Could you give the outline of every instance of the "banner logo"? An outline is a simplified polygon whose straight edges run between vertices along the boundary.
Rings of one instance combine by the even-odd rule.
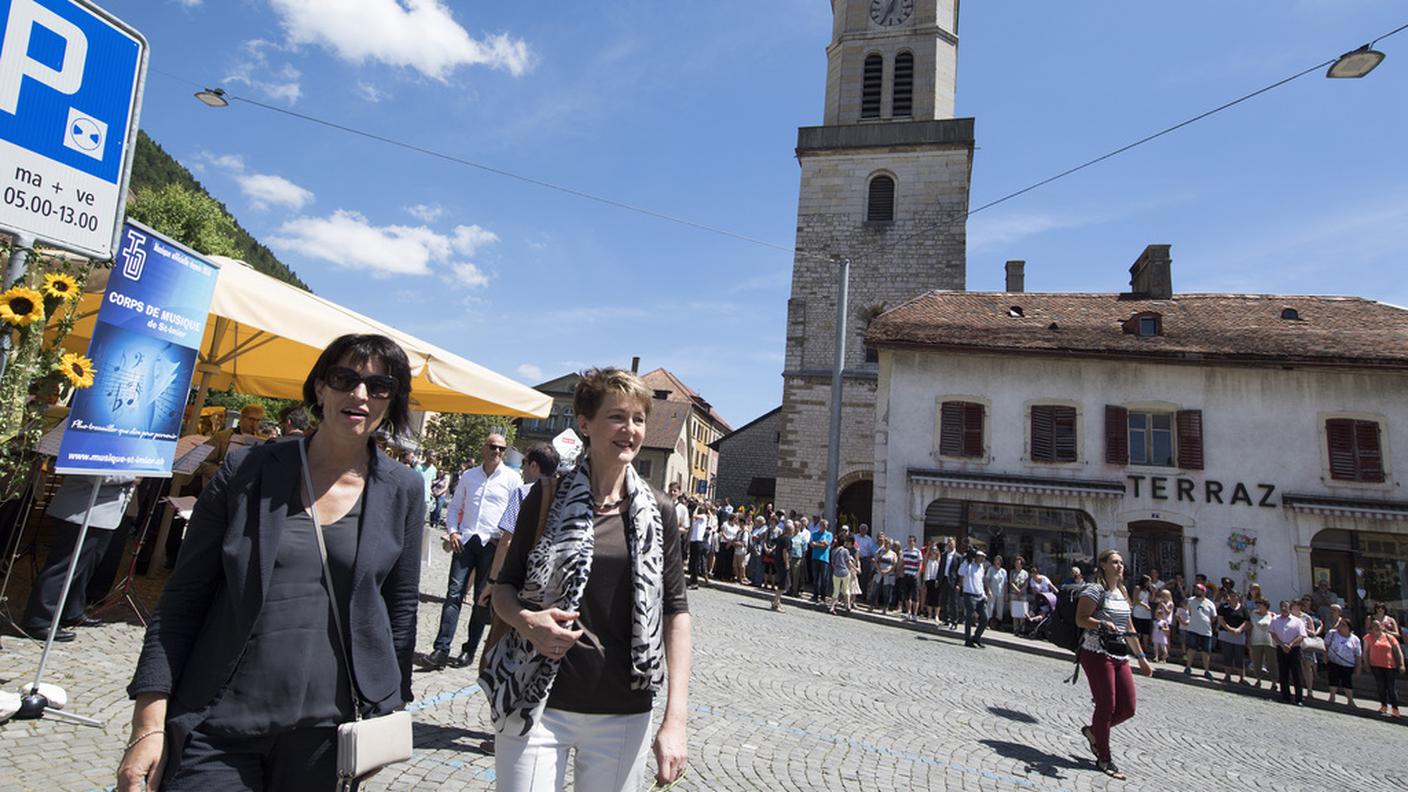
[[[146,259],[146,252],[144,248],[147,236],[129,228],[126,233],[127,243],[120,254],[123,259],[122,274],[128,278],[135,281],[140,279]]]

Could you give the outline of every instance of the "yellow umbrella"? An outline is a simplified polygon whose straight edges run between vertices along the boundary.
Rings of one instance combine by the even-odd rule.
[[[242,261],[219,256],[210,256],[221,268],[200,349],[195,382],[202,392],[198,401],[203,401],[205,389],[234,387],[239,392],[281,398],[302,399],[302,383],[322,350],[335,338],[346,333],[384,334],[396,340],[407,352],[413,376],[411,408],[439,412],[503,415],[517,417],[545,417],[551,412],[552,398],[452,353],[316,295],[255,271]],[[88,344],[106,285],[107,269],[93,272],[80,305],[80,317],[64,346],[80,353]]]

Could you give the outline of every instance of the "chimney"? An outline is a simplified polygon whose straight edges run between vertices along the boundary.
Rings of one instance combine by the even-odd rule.
[[[1173,294],[1171,279],[1171,267],[1170,244],[1152,244],[1147,246],[1138,259],[1130,269],[1131,278],[1130,283],[1132,293],[1148,299],[1171,299]]]
[[[640,356],[633,356],[631,366],[631,372],[637,374],[639,373]]]
[[[1015,293],[1019,293],[1024,292],[1024,260],[1008,260],[1005,265],[1006,275],[1006,292]]]

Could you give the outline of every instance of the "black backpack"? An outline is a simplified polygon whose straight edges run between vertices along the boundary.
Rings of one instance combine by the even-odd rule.
[[[1054,644],[1074,653],[1079,651],[1083,631],[1076,623],[1077,605],[1083,593],[1093,584],[1071,583],[1060,587],[1056,596],[1056,605],[1050,619],[1049,641]],[[1101,600],[1096,609],[1097,612],[1102,609],[1104,596],[1102,591]]]

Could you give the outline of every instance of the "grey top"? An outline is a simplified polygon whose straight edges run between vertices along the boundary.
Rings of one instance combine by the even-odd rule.
[[[202,729],[208,733],[232,736],[266,735],[297,728],[337,725],[351,718],[351,689],[331,614],[313,522],[299,497],[290,502],[280,536],[268,591],[243,655],[228,686],[208,712]],[[348,602],[364,500],[360,497],[347,515],[323,529],[343,623],[348,623]]]
[[[106,476],[101,478],[97,499],[94,504],[89,522],[91,528],[106,530],[115,530],[120,524],[134,489],[133,484],[138,480],[131,476]],[[92,477],[80,475],[67,475],[50,500],[46,510],[49,516],[76,524],[82,524],[91,493]]]
[[[1131,607],[1125,596],[1118,588],[1107,590],[1096,584],[1089,584],[1081,594],[1082,598],[1096,602],[1096,611],[1092,613],[1092,618],[1102,622],[1112,622],[1121,632],[1129,630]],[[1108,654],[1101,641],[1099,632],[1094,630],[1085,630],[1080,648],[1102,654]],[[1111,655],[1112,659],[1127,660],[1127,656]],[[1100,605],[1103,593],[1103,607]]]
[[[850,551],[845,545],[834,549],[831,554],[831,574],[835,577],[848,577],[850,573],[849,567],[850,557]]]

